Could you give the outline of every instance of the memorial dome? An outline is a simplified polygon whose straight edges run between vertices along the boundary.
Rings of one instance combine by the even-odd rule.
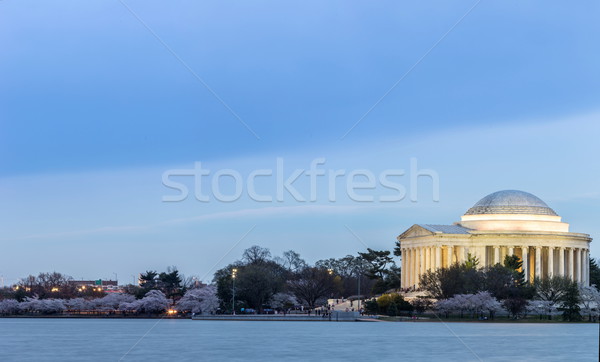
[[[520,214],[539,215],[558,216],[556,212],[552,209],[542,200],[533,194],[517,190],[503,190],[492,193],[486,196],[479,201],[464,214],[467,215],[478,215],[501,214]]]

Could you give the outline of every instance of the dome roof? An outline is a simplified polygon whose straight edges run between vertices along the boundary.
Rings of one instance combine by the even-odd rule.
[[[504,190],[490,194],[483,198],[467,211],[465,215],[496,214],[522,214],[545,215],[558,216],[555,211],[550,208],[547,204],[535,195],[523,191],[515,190]]]

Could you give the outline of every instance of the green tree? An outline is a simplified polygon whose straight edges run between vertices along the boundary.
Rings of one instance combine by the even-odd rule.
[[[483,269],[483,289],[491,293],[496,299],[502,300],[510,297],[514,293],[514,289],[518,287],[518,282],[515,278],[519,278],[514,271],[506,267],[499,264],[490,266]]]
[[[427,292],[431,297],[441,299],[450,298],[457,294],[473,294],[483,289],[484,276],[482,272],[473,267],[473,262],[461,264],[456,263],[447,268],[442,268],[432,271],[431,269],[421,276],[420,281],[421,288]]]
[[[376,300],[370,299],[372,300],[369,300],[365,301],[364,305],[365,313],[372,315],[375,315],[379,313],[379,311],[378,304]]]
[[[364,263],[364,275],[375,282],[371,290],[375,294],[379,294],[391,289],[400,287],[400,275],[401,271],[399,267],[397,267],[392,257],[390,256],[391,252],[383,250],[379,251],[368,248],[366,253],[362,252],[359,252],[359,257]]]
[[[217,295],[219,299],[221,312],[231,313],[233,292],[233,288],[232,271],[234,268],[238,269],[238,273],[243,265],[239,261],[216,271],[213,277],[213,282],[217,287]]]
[[[236,277],[236,298],[243,300],[251,307],[262,313],[265,304],[273,295],[282,290],[284,286],[286,273],[285,269],[278,264],[272,261],[263,261],[257,264],[249,264],[239,268]]]
[[[139,278],[139,281],[140,287],[147,291],[151,290],[152,289],[156,289],[158,285],[158,273],[155,271],[145,271],[147,272],[141,274]]]
[[[590,257],[589,262],[589,273],[590,285],[597,286],[595,287],[600,288],[600,268],[597,263],[596,259]]]
[[[468,252],[466,260],[464,263],[465,268],[470,269],[477,269],[477,268],[479,264],[479,259],[471,254],[469,253]]]
[[[182,280],[178,270],[174,267],[169,267],[166,272],[161,272],[158,276],[158,285],[163,292],[167,298],[175,298],[183,296],[182,292],[181,285]]]
[[[220,300],[221,309],[225,311],[231,311],[233,295],[233,288],[232,269],[237,269],[235,284],[235,290],[236,310],[240,305],[250,307],[260,312],[262,312],[266,303],[270,300],[273,295],[283,290],[286,278],[289,276],[289,272],[281,265],[270,258],[271,254],[268,249],[257,246],[252,246],[244,251],[242,260],[234,263],[217,271],[214,276],[213,280],[217,286],[217,294]]]
[[[561,307],[558,309],[563,312],[562,316],[565,321],[579,321],[583,318],[580,313],[580,307],[579,305],[581,302],[578,285],[575,281],[570,281],[570,282],[562,299]]]
[[[526,284],[524,272],[522,268],[523,264],[522,260],[517,256],[513,254],[514,255],[509,255],[505,256],[504,262],[504,266],[509,269],[512,270],[515,275],[515,281],[518,286],[523,286]]]
[[[398,314],[398,307],[396,303],[392,303],[388,306],[387,310],[387,314],[390,316],[397,316]]]
[[[412,300],[411,303],[414,309],[418,314],[422,314],[427,310],[431,308],[433,304],[430,298],[419,297]]]
[[[504,300],[502,302],[503,307],[507,310],[512,318],[519,318],[525,311],[529,302],[525,298],[519,297],[512,297]]]
[[[388,272],[388,265],[393,264],[393,260],[391,256],[390,257],[391,252],[383,250],[379,251],[367,248],[367,252],[358,252],[359,256],[368,263],[368,267],[366,271],[367,278],[376,279],[384,279],[384,278]]]
[[[400,241],[396,241],[395,243],[395,247],[393,251],[393,254],[396,256],[401,257],[402,255],[402,250]]]

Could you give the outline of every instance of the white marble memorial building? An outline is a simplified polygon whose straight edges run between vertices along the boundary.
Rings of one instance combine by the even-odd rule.
[[[561,217],[543,201],[530,193],[514,190],[506,190],[493,193],[480,200],[463,215],[460,222],[448,225],[415,224],[398,237],[402,253],[402,288],[418,287],[420,275],[427,271],[463,262],[469,253],[479,259],[479,266],[487,266],[502,263],[506,255],[516,255],[524,261],[523,267],[527,280],[538,278],[545,278],[551,275],[565,275],[585,285],[589,285],[589,245],[592,239],[588,234],[569,232],[569,224],[561,221]]]

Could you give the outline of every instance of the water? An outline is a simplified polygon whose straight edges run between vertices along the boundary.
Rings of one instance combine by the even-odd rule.
[[[418,361],[552,361],[598,361],[598,325],[586,324],[416,323],[411,322],[391,323],[266,322],[206,321],[176,320],[108,319],[0,319],[0,361],[118,361],[124,356],[123,361],[178,361],[219,360],[242,361],[250,360],[265,361],[293,360],[298,361],[326,360],[331,361],[396,361],[403,358]]]

